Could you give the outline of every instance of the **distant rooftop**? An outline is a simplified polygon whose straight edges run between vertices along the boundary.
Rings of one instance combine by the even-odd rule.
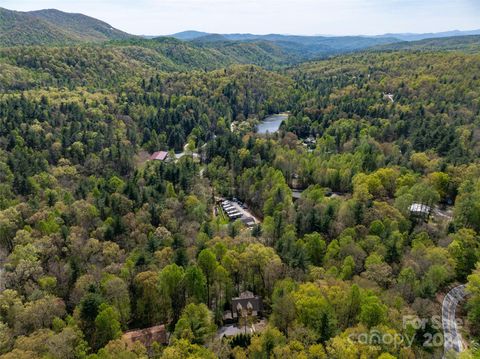
[[[164,151],[156,151],[158,152],[154,152],[150,157],[150,160],[158,160],[163,161],[167,158],[168,154],[168,152]]]
[[[432,208],[424,204],[416,203],[412,203],[412,205],[410,205],[409,210],[411,212],[418,213],[422,213],[429,214]]]
[[[244,309],[252,311],[254,316],[255,316],[262,311],[262,300],[260,296],[255,295],[249,291],[245,291],[240,293],[239,297],[233,298],[231,303],[232,309],[233,318],[236,319],[238,315],[238,312],[242,312]]]

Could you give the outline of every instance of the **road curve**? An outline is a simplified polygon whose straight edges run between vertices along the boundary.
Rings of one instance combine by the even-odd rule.
[[[460,285],[450,290],[444,298],[442,305],[442,324],[444,335],[444,358],[447,358],[447,353],[460,353],[463,349],[462,341],[460,333],[458,331],[456,316],[456,310],[458,303],[462,301],[466,296],[465,285]]]

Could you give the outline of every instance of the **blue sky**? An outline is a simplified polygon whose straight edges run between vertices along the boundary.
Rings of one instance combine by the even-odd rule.
[[[201,31],[223,33],[247,32],[261,34],[271,33],[298,34],[332,34],[337,35],[360,34],[380,34],[394,32],[435,32],[453,30],[470,30],[480,28],[480,0],[256,0],[81,0],[0,0],[0,7],[23,11],[47,8],[55,8],[70,12],[79,12],[101,19],[122,30],[135,34],[158,35],[193,29]]]

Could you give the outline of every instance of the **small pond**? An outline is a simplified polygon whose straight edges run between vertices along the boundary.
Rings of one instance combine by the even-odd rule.
[[[261,121],[259,125],[257,127],[257,132],[260,134],[273,133],[277,132],[283,121],[287,119],[288,118],[288,114],[275,114],[277,115],[272,115],[268,117]]]

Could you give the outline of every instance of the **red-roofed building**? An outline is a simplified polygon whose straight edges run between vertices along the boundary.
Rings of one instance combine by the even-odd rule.
[[[158,152],[154,152],[150,157],[150,160],[157,160],[164,161],[168,156],[168,152],[164,151],[156,151]]]

